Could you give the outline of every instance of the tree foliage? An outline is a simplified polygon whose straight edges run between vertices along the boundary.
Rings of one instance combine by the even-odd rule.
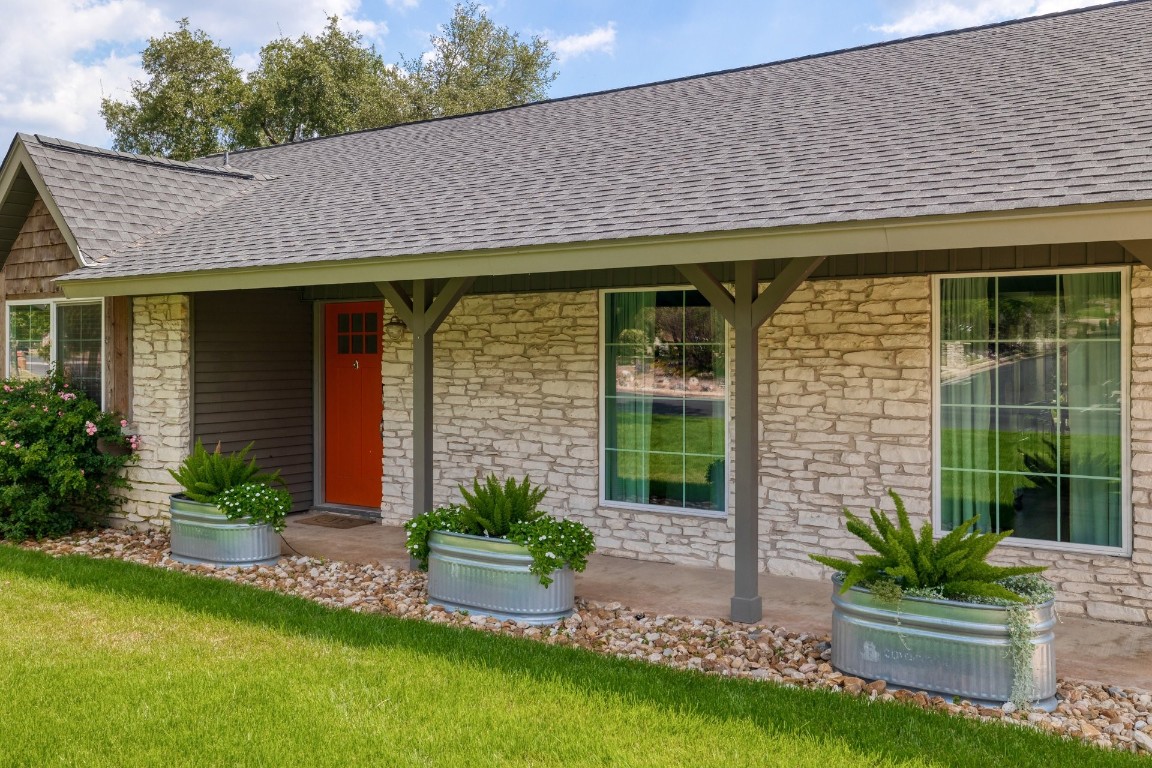
[[[142,66],[149,76],[148,81],[132,81],[130,102],[101,99],[101,114],[118,150],[186,159],[213,153],[235,146],[235,134],[246,86],[240,70],[233,65],[231,51],[219,45],[201,30],[190,30],[188,18],[180,19],[177,31],[150,40],[142,55]]]
[[[547,42],[535,35],[526,43],[507,28],[496,26],[475,1],[455,6],[453,17],[441,34],[432,37],[433,50],[428,54],[414,59],[402,59],[411,95],[412,119],[426,119],[494,109],[541,100],[558,74],[551,69],[556,56],[548,50]]]
[[[304,35],[294,41],[286,38],[271,41],[260,52],[260,67],[248,77],[248,100],[243,109],[238,143],[248,147],[293,142],[308,138],[398,123],[405,118],[403,91],[398,72],[385,64],[373,47],[363,47],[360,33],[346,33],[340,29],[338,16],[331,16],[323,34],[316,37]]]
[[[100,109],[117,150],[187,159],[232,149],[287,143],[331,134],[517,105],[544,98],[557,73],[551,69],[556,58],[539,36],[523,42],[518,34],[495,24],[478,4],[471,2],[456,6],[451,21],[431,41],[431,52],[390,65],[356,32],[344,32],[333,15],[321,35],[274,39],[261,48],[258,67],[245,77],[232,61],[232,54],[201,30],[191,30],[187,18],[180,20],[176,31],[150,40],[141,57],[148,79],[132,82],[130,100],[123,102],[104,97]]]

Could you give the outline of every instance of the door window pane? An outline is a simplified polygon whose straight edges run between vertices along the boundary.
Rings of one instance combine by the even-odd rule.
[[[605,296],[604,444],[604,491],[607,500],[640,504],[722,511],[726,505],[726,331],[724,321],[696,291],[617,292]]]
[[[1123,402],[1121,304],[1121,280],[1118,272],[946,279],[941,280],[940,417],[939,448],[942,528],[948,530],[975,516],[982,530],[1012,530],[1014,537],[1116,547],[1121,546],[1122,451],[1121,406]],[[977,338],[988,327],[991,338]],[[986,316],[996,320],[986,327]]]

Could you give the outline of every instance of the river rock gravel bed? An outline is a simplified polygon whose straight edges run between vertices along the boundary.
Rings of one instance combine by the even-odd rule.
[[[1053,713],[1016,711],[1011,704],[995,709],[902,690],[887,690],[883,681],[870,682],[840,674],[830,665],[830,636],[792,632],[780,626],[735,624],[720,618],[689,618],[636,612],[618,603],[599,603],[577,599],[577,614],[553,626],[537,627],[473,615],[454,614],[427,604],[424,573],[371,564],[363,565],[298,556],[281,558],[277,565],[243,569],[185,565],[171,559],[166,531],[134,532],[108,529],[57,539],[26,543],[22,546],[51,554],[111,558],[223,579],[310,599],[329,606],[462,626],[528,638],[555,645],[571,645],[600,653],[715,674],[823,689],[875,700],[894,701],[978,719],[1003,721],[1110,748],[1152,756],[1152,691],[1059,679],[1058,705]]]

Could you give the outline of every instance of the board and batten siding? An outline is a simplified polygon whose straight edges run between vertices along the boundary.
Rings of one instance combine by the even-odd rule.
[[[294,498],[294,511],[309,509],[313,502],[313,331],[312,304],[301,300],[295,289],[195,293],[192,304],[193,392],[192,434],[210,449],[219,441],[224,451],[236,451],[254,441],[252,455],[265,471],[279,470]]]

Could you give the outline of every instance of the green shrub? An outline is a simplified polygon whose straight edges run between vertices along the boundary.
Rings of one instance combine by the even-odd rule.
[[[197,440],[192,453],[186,457],[178,469],[168,471],[181,486],[186,497],[197,502],[217,505],[230,519],[249,518],[251,524],[270,523],[278,531],[283,530],[285,517],[291,508],[291,496],[287,491],[271,488],[272,484],[285,485],[278,472],[266,473],[261,471],[255,460],[247,457],[255,443],[250,443],[239,452],[224,454],[219,443],[213,452],[206,451],[201,441]]]
[[[121,470],[135,458],[136,437],[122,435],[122,427],[128,424],[116,413],[102,412],[98,404],[70,386],[65,377],[54,371],[42,379],[6,379],[0,389],[0,538],[19,540],[64,535],[77,528],[90,526],[114,511],[120,501],[113,489],[129,487]]]
[[[463,520],[468,533],[501,538],[506,537],[514,524],[530,522],[545,514],[537,507],[546,494],[546,489],[533,486],[526,476],[520,484],[510,477],[502,484],[494,474],[487,476],[483,485],[475,479],[471,494],[461,484],[460,491],[466,503],[463,507]]]
[[[1042,572],[1043,566],[1000,567],[987,563],[986,559],[996,545],[1012,532],[1007,530],[997,534],[974,531],[977,518],[969,519],[939,540],[935,539],[932,525],[926,521],[917,534],[912,528],[903,501],[895,491],[888,491],[896,506],[898,523],[894,524],[880,511],[869,509],[875,528],[845,509],[848,530],[868,544],[877,554],[858,555],[856,562],[813,553],[810,558],[845,574],[841,593],[857,584],[866,587],[882,584],[881,590],[902,592],[931,590],[948,599],[984,598],[1027,603],[1027,599],[1000,582],[1011,577]]]

